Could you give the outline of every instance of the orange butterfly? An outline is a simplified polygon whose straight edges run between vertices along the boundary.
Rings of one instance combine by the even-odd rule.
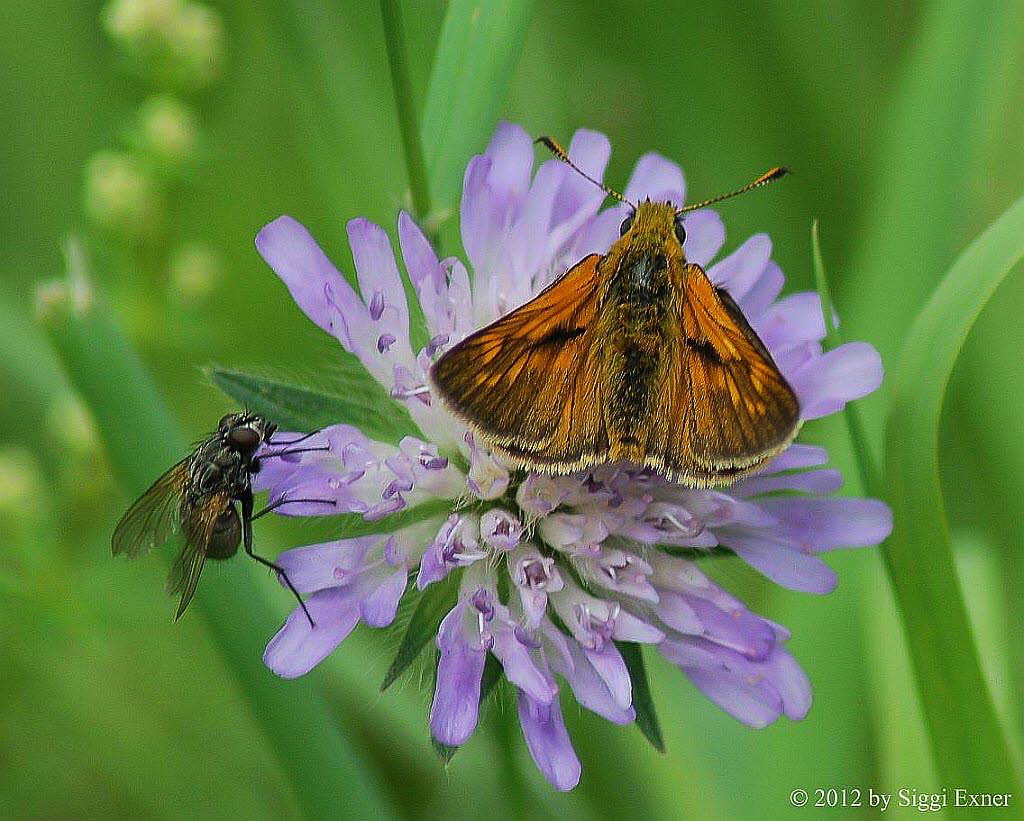
[[[701,267],[685,260],[683,214],[771,182],[787,172],[776,167],[740,190],[677,210],[671,203],[641,202],[623,222],[620,237],[605,255],[590,254],[530,301],[458,343],[433,365],[430,376],[435,392],[452,411],[512,464],[547,473],[568,473],[601,463],[622,461],[655,469],[693,487],[722,486],[757,470],[792,442],[801,423],[797,396],[727,290],[713,285]],[[585,177],[553,139],[538,140]],[[591,179],[609,194],[625,202],[622,196]]]

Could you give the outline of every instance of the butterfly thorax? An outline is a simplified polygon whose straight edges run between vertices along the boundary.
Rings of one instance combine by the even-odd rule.
[[[600,272],[606,285],[602,298],[602,332],[597,336],[604,341],[603,374],[607,398],[606,422],[613,459],[635,459],[643,446],[645,421],[672,360],[665,341],[671,338],[670,323],[677,323],[680,312],[679,304],[685,260],[682,247],[674,233],[675,209],[670,203],[645,203],[638,205],[630,228],[615,244],[600,264]]]

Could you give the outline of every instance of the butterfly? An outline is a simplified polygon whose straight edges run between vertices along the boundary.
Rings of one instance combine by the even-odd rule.
[[[542,141],[556,156],[609,194],[633,207],[608,253],[588,255],[531,300],[461,341],[441,356],[430,368],[431,386],[444,405],[512,465],[547,473],[570,473],[607,462],[624,462],[651,469],[692,487],[724,486],[761,468],[793,440],[801,424],[798,398],[738,305],[725,288],[714,285],[700,266],[686,260],[684,214],[774,181],[787,172],[777,167],[737,191],[682,208],[648,199],[635,205],[579,170],[554,140],[543,136]]]

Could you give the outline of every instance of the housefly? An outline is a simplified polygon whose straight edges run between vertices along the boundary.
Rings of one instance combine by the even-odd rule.
[[[166,590],[172,595],[181,595],[174,620],[181,617],[193,597],[206,559],[227,559],[235,555],[241,543],[248,555],[261,564],[274,570],[295,596],[313,627],[309,611],[283,569],[271,561],[254,553],[252,543],[252,527],[254,502],[251,478],[259,471],[261,459],[301,452],[305,449],[284,450],[256,456],[263,444],[290,446],[309,437],[274,443],[269,441],[278,426],[253,412],[225,414],[214,433],[199,443],[191,453],[164,473],[127,511],[116,526],[112,538],[113,555],[124,554],[132,558],[142,555],[180,533],[184,544],[169,573]]]

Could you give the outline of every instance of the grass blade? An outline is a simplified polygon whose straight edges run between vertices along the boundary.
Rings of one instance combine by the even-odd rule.
[[[415,110],[400,5],[396,0],[381,0],[380,7],[398,117],[415,216],[421,221],[431,215],[431,200],[427,179],[420,132],[416,125]]]
[[[857,252],[836,281],[844,307],[844,321],[852,336],[868,338],[890,364],[906,336],[911,318],[924,304],[953,253],[962,246],[962,226],[972,218],[965,196],[972,165],[959,160],[973,147],[964,143],[964,135],[976,130],[987,88],[1000,86],[1004,67],[982,59],[1016,10],[1013,5],[986,0],[973,5],[967,15],[960,0],[938,0],[923,6],[917,35],[886,108],[877,160],[871,168],[873,195],[858,233]],[[885,389],[861,401],[866,431],[876,446],[882,441]]]
[[[857,403],[847,403],[843,411],[859,472],[862,488],[875,495],[882,495],[881,481],[877,465],[872,452],[872,444],[866,432]],[[815,283],[819,295],[826,333],[825,342],[828,350],[834,349],[843,343],[843,338],[834,321],[834,308],[820,244],[818,220],[814,220],[812,227],[812,252]]]
[[[973,791],[1020,792],[1020,784],[980,666],[955,567],[939,483],[937,442],[940,414],[948,379],[970,327],[1003,278],[1024,256],[1024,201],[1022,197],[966,249],[947,274],[914,322],[892,379],[893,394],[886,432],[886,471],[895,526],[883,555],[901,611],[940,777],[948,785],[962,786]]]
[[[266,606],[255,576],[246,574],[214,594],[201,584],[192,607],[202,615],[213,640],[246,697],[294,791],[295,797],[307,818],[335,819],[338,805],[337,784],[346,784],[345,800],[360,817],[387,817],[391,814],[359,751],[352,747],[333,716],[312,678],[285,683],[268,674],[260,662],[265,637],[277,618]],[[80,248],[73,245],[68,253],[72,279],[65,288],[48,286],[42,312],[47,332],[72,383],[92,413],[115,474],[129,493],[139,492],[185,452],[185,440],[138,357],[86,280]],[[218,612],[231,612],[231,621],[214,616]]]
[[[509,87],[515,64],[522,49],[533,6],[532,0],[497,0],[485,3],[478,0],[451,0],[439,39],[422,119],[421,130],[429,182],[436,210],[447,211],[457,204],[465,165],[471,155],[483,149],[498,117]]]

